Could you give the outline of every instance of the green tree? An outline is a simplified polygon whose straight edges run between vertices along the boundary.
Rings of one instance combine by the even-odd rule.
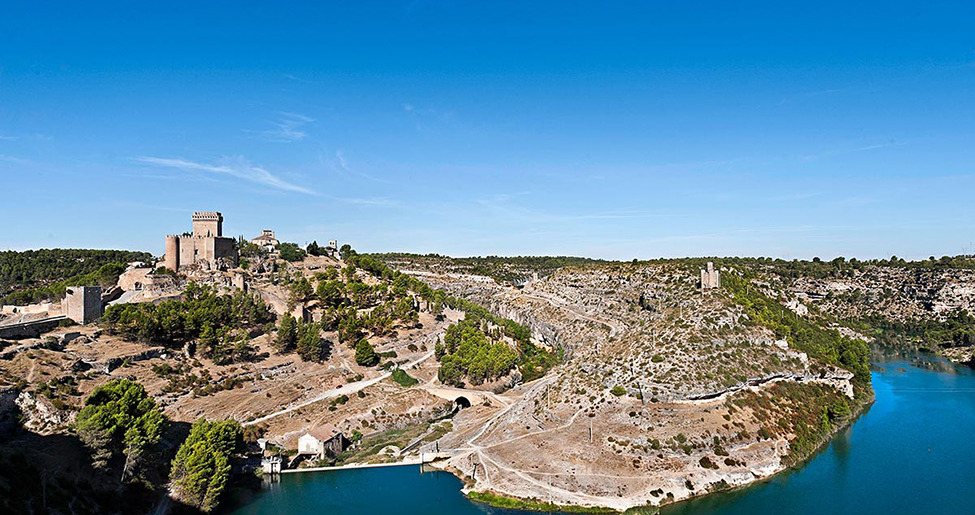
[[[357,343],[355,350],[355,362],[361,366],[374,366],[379,363],[380,358],[373,347],[367,339],[363,338]]]
[[[297,343],[297,323],[294,317],[287,313],[282,319],[277,331],[275,342],[275,348],[282,353],[289,352],[294,349]]]
[[[339,254],[342,261],[348,261],[351,257],[356,255],[356,253],[349,244],[343,244],[339,250]]]
[[[292,305],[296,305],[305,301],[311,298],[314,292],[312,285],[306,277],[300,277],[289,285],[289,297],[288,302]]]
[[[300,324],[297,330],[297,344],[296,349],[298,354],[306,361],[322,361],[327,353],[325,340],[321,338],[320,325],[313,323],[307,324]]]
[[[291,262],[300,261],[304,259],[307,253],[296,244],[292,243],[282,242],[276,248],[281,259]]]
[[[345,304],[345,286],[343,282],[336,280],[325,280],[318,283],[316,290],[316,295],[324,307],[339,307]]]
[[[363,320],[359,318],[355,310],[350,308],[338,323],[338,338],[340,343],[346,343],[351,346],[357,343],[361,337],[364,324]]]
[[[84,406],[76,418],[76,429],[79,437],[93,452],[93,464],[98,468],[105,468],[114,458],[124,458],[122,469],[122,480],[136,471],[146,451],[157,444],[166,422],[165,418],[152,398],[147,395],[142,385],[127,379],[115,379],[95,389],[85,402]]]
[[[307,254],[314,256],[321,256],[325,254],[325,249],[316,243],[318,242],[316,241],[311,242],[306,248]]]
[[[178,451],[172,463],[170,479],[174,496],[177,500],[206,512],[210,512],[218,506],[220,497],[230,477],[232,456],[243,448],[243,430],[238,422],[231,420],[212,422],[200,418],[192,427],[189,435]]]

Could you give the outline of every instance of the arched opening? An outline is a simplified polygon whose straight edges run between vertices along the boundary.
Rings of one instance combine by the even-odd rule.
[[[470,400],[463,396],[461,396],[456,399],[455,400],[455,404],[460,408],[467,408],[471,407],[471,403]]]

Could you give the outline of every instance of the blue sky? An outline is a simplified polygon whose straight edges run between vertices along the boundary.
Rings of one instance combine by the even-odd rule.
[[[696,255],[911,257],[975,252],[975,3],[739,2],[309,2],[65,3],[7,2],[0,20],[0,173],[5,220],[0,248],[83,247],[142,249],[162,254],[164,234],[187,231],[192,210],[222,210],[227,234],[254,237],[265,227],[296,243],[337,239],[364,251],[438,252],[454,255],[566,254],[619,259]]]

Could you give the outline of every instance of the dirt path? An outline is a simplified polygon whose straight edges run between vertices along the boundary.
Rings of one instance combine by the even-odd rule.
[[[623,330],[625,328],[614,322],[600,319],[578,311],[567,305],[560,299],[554,298],[551,295],[539,293],[526,293],[522,292],[518,294],[522,297],[545,302],[554,307],[568,312],[577,318],[603,325],[609,328],[610,332],[609,337],[611,338]]]
[[[339,396],[343,394],[352,394],[371,386],[391,376],[393,372],[386,372],[375,378],[344,385],[324,392],[316,397],[270,414],[258,418],[241,424],[245,426],[257,424],[297,410],[320,401]],[[434,355],[434,351],[430,351],[418,359],[402,367],[405,370],[410,369],[430,358]]]

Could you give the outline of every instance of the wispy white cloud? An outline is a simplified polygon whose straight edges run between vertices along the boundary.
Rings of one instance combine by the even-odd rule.
[[[310,80],[304,79],[293,74],[283,74],[284,78],[289,79],[289,80],[301,83],[310,84],[314,84],[314,82]]]
[[[329,159],[323,155],[319,155],[319,161],[322,165],[329,166],[334,171],[344,175],[358,177],[367,179],[371,181],[383,183],[389,183],[387,180],[364,173],[351,165],[348,161],[343,150],[337,150],[334,155],[334,159]]]
[[[871,151],[894,147],[901,146],[908,143],[905,141],[897,142],[892,140],[884,143],[873,144],[852,148],[842,149],[803,156],[804,160],[810,161],[818,159]]]
[[[213,164],[200,163],[179,158],[166,158],[147,156],[141,156],[134,159],[139,162],[152,165],[177,169],[190,172],[201,172],[232,177],[285,191],[290,191],[313,195],[318,193],[310,189],[284,180],[261,167],[252,164],[241,156],[220,159],[219,163]]]
[[[314,118],[299,113],[298,112],[276,112],[277,118],[268,122],[274,127],[268,130],[256,131],[245,130],[245,132],[256,133],[261,137],[269,141],[280,142],[292,142],[304,140],[307,136],[304,127],[316,121]]]
[[[53,137],[49,135],[37,133],[31,133],[29,134],[0,134],[0,141],[18,141],[22,140],[39,141],[49,141],[53,139]]]

